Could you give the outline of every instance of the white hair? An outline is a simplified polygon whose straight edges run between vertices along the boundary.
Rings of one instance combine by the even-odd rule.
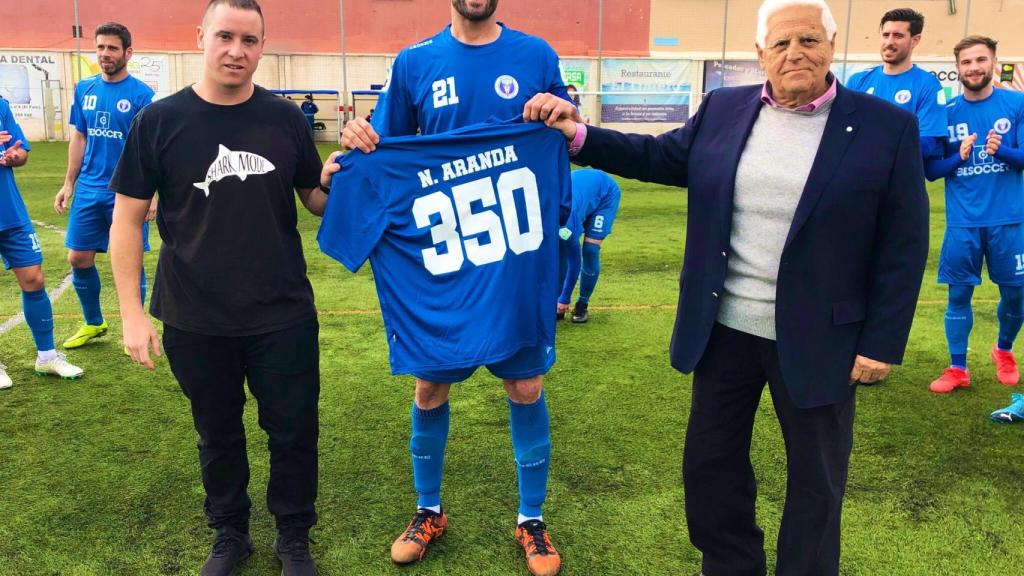
[[[824,0],[764,0],[758,11],[758,24],[755,42],[757,46],[764,48],[768,30],[768,20],[776,13],[785,8],[793,6],[811,6],[820,8],[822,21],[828,40],[834,39],[838,27],[829,7]]]

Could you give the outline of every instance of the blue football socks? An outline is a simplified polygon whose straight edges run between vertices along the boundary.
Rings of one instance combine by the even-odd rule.
[[[580,279],[580,289],[578,297],[578,302],[585,303],[589,303],[589,299],[593,293],[599,278],[600,272],[600,245],[588,242],[584,242],[582,246],[582,273]]]
[[[512,441],[518,474],[520,502],[519,513],[522,517],[536,518],[541,516],[541,509],[546,496],[551,447],[549,416],[543,391],[538,400],[531,404],[518,404],[509,400],[510,424]]]
[[[27,324],[31,332],[38,351],[43,352],[55,350],[53,331],[53,318],[51,302],[44,288],[36,291],[22,291],[22,298],[23,310]]]
[[[969,336],[973,325],[973,314],[971,303],[974,287],[967,285],[949,285],[949,291],[948,304],[945,316],[945,331],[951,359],[950,366],[966,369],[966,359]]]
[[[418,508],[439,509],[444,457],[450,422],[450,406],[448,402],[434,409],[424,410],[416,406],[414,401],[412,411],[412,435],[410,441],[414,486],[418,494]]]
[[[1024,321],[1024,286],[999,286],[1001,298],[997,308],[997,315],[999,324],[997,348],[1004,351],[1010,351]]]
[[[96,326],[101,325],[104,319],[101,311],[100,300],[101,281],[95,265],[88,268],[72,268],[73,285],[78,296],[86,324]]]

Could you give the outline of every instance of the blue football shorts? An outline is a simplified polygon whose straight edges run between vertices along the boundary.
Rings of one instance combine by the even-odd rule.
[[[42,250],[33,226],[30,221],[12,228],[0,230],[0,257],[6,269],[18,268],[42,264],[43,258]]]
[[[940,255],[938,277],[939,283],[958,285],[981,285],[981,273],[983,259],[987,267],[990,280],[1000,286],[1024,286],[1024,224],[1009,224],[996,226],[967,228],[947,227]]]
[[[597,209],[586,217],[583,226],[585,237],[597,240],[602,240],[611,234],[614,221],[618,211],[619,205],[619,196],[607,197],[602,199]]]
[[[487,369],[496,377],[509,380],[524,379],[546,374],[555,363],[556,355],[554,346],[537,346],[523,348],[504,360],[486,365]],[[461,382],[469,378],[476,370],[478,366],[464,368],[418,371],[414,373],[417,378],[439,384],[452,384]]]
[[[109,244],[109,232],[112,221],[115,194],[109,193],[95,194],[76,192],[71,206],[67,234],[65,240],[65,247],[74,250],[93,250],[99,252],[107,252]],[[149,222],[143,224],[143,251],[149,251]]]

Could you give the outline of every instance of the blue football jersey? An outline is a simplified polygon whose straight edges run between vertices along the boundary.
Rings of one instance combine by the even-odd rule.
[[[573,232],[581,233],[583,224],[589,216],[603,206],[618,205],[621,194],[619,187],[613,178],[603,171],[590,168],[581,168],[573,171],[571,177],[573,191],[572,202],[572,214]]]
[[[80,132],[86,135],[86,148],[76,190],[79,194],[114,194],[107,188],[124,146],[129,129],[135,116],[152,101],[154,91],[146,84],[130,75],[123,80],[113,83],[104,81],[100,74],[81,81],[76,85],[69,122]]]
[[[570,100],[561,78],[557,55],[544,40],[501,25],[501,33],[497,40],[486,45],[474,46],[464,44],[453,37],[449,26],[433,37],[402,50],[394,61],[388,83],[372,116],[373,129],[381,136],[414,135],[418,130],[423,134],[436,134],[495,119],[511,118],[522,114],[525,103],[535,94],[549,92]]]
[[[383,138],[373,154],[352,151],[341,158],[341,172],[336,173],[318,237],[321,250],[355,272],[368,257],[372,266],[390,350],[392,373],[403,374],[426,370],[474,367],[504,360],[525,347],[554,346],[556,297],[560,288],[558,274],[558,230],[571,210],[571,191],[567,147],[563,135],[538,123],[482,124],[441,135]]]
[[[15,181],[14,172],[12,168],[0,165],[0,230],[17,227],[29,222],[29,217]],[[17,141],[22,141],[22,148],[26,150],[32,149],[21,128],[15,119],[7,100],[0,98],[0,131],[5,131],[13,138],[6,144],[0,144],[0,155]]]
[[[989,131],[994,129],[1002,138],[1002,146],[1017,148],[1024,146],[1024,93],[996,88],[990,97],[981,101],[969,101],[960,96],[952,100],[946,109],[948,121],[945,157],[959,154],[960,142],[972,134],[977,134],[971,158],[958,167],[955,176],[946,178],[945,190],[947,226],[968,227],[991,226],[1024,222],[1024,173],[987,154],[985,144]]]
[[[915,114],[918,120],[920,135],[924,137],[947,137],[944,107],[946,103],[945,91],[936,77],[915,65],[905,72],[891,76],[884,72],[883,65],[879,66],[852,75],[847,83],[847,88],[874,95]]]

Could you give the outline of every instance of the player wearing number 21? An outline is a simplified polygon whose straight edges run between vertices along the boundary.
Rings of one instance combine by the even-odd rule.
[[[445,532],[448,522],[441,503],[442,470],[450,419],[448,396],[451,385],[467,379],[480,364],[502,379],[508,396],[513,449],[517,465],[520,502],[516,533],[533,574],[555,574],[561,560],[548,538],[541,509],[546,493],[550,448],[549,418],[541,381],[555,360],[552,311],[557,297],[557,234],[559,217],[567,218],[570,207],[559,192],[568,188],[568,162],[563,143],[554,143],[545,128],[507,125],[460,131],[475,124],[518,117],[530,96],[548,92],[570,100],[560,77],[557,55],[543,40],[515,31],[496,21],[497,0],[451,0],[451,24],[438,34],[406,48],[396,57],[388,84],[370,123],[360,118],[348,123],[341,143],[365,153],[343,161],[345,194],[331,197],[320,236],[321,247],[355,267],[366,257],[362,249],[352,252],[333,235],[342,232],[332,207],[351,200],[351,186],[360,187],[362,221],[371,220],[373,210],[387,210],[391,229],[366,231],[370,238],[382,237],[373,262],[396,373],[411,373],[416,379],[410,446],[414,484],[418,497],[414,519],[392,544],[391,559],[400,565],[422,559],[430,542]],[[382,279],[396,270],[386,253],[392,248],[406,257],[403,265],[429,271],[406,301],[386,298],[412,282],[405,277],[389,288]],[[472,317],[474,331],[460,332],[443,328],[501,293],[506,299]],[[407,345],[445,356],[434,363],[404,363],[401,349]],[[433,315],[410,332],[393,329],[425,312]],[[399,172],[378,158],[386,148],[390,160],[403,163]],[[400,202],[399,193],[415,194],[415,201]],[[547,311],[534,313],[540,301],[547,301]],[[392,137],[416,135],[424,135],[411,141]],[[455,138],[431,136],[458,131]],[[538,187],[545,193],[532,197]]]

